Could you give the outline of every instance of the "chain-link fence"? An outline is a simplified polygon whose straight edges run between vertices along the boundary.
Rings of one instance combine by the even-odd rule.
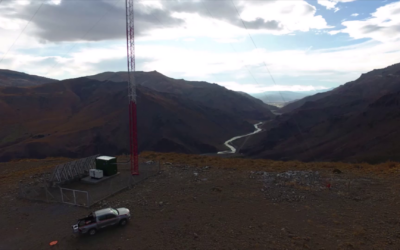
[[[130,164],[118,163],[118,172],[116,175],[106,178],[102,181],[97,183],[85,183],[80,180],[55,186],[45,178],[34,179],[28,182],[20,183],[19,188],[19,196],[31,200],[49,202],[60,202],[72,205],[87,207],[89,207],[107,198],[133,186],[153,176],[157,175],[160,171],[160,166],[159,162],[148,161],[139,164],[139,175],[131,176]],[[44,173],[38,176],[49,175],[49,173]]]
[[[28,184],[24,183],[20,183],[19,186],[19,197],[27,199],[36,201],[53,202],[61,202],[61,197],[59,194],[55,194],[54,192],[54,188],[50,188],[47,186],[43,186],[33,185],[29,183]]]
[[[94,189],[89,189],[89,201],[90,206],[94,205],[100,201],[109,197],[128,188],[130,188],[138,183],[158,174],[160,171],[160,166],[159,162],[149,162],[145,163],[139,163],[139,175],[132,176],[131,173],[130,166],[120,164],[118,168],[120,172],[120,174],[104,182],[93,185],[94,184],[87,184],[88,185],[92,185]]]

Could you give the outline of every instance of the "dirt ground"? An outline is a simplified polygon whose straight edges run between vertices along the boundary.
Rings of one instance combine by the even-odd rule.
[[[21,176],[67,160],[65,159],[50,159],[31,162],[25,161],[0,164],[0,188],[2,200],[0,206],[0,249],[164,249],[381,249],[400,249],[399,173],[397,164],[390,173],[379,174],[355,169],[340,169],[342,173],[333,173],[333,167],[310,167],[306,164],[298,165],[292,169],[271,167],[260,170],[252,160],[243,168],[227,166],[225,161],[220,167],[215,161],[212,166],[201,160],[201,164],[163,163],[160,174],[139,184],[132,189],[120,193],[89,209],[54,203],[50,204],[23,200],[16,197],[16,187]],[[77,237],[73,235],[71,226],[77,219],[86,215],[91,211],[106,206],[119,207],[126,207],[132,210],[132,220],[125,228],[113,227],[99,232],[94,236]],[[49,247],[50,241],[58,241],[57,246]]]

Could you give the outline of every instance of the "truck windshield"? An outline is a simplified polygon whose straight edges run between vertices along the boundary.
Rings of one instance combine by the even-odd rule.
[[[115,214],[115,215],[119,215],[119,212],[115,209],[111,209],[111,212]]]

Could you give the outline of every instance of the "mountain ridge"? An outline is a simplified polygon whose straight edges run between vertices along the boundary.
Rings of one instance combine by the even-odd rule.
[[[400,93],[400,64],[396,64],[386,68],[366,73],[356,80],[342,85],[335,89],[328,92],[305,98],[299,107],[289,111],[276,119],[275,124],[259,137],[250,139],[247,146],[243,151],[249,156],[256,157],[278,159],[293,159],[309,161],[336,161],[341,160],[378,162],[387,159],[400,160],[394,150],[400,149],[399,145],[400,137],[396,129],[400,124],[398,118],[400,114],[397,106]],[[392,137],[386,137],[389,132]]]
[[[57,82],[58,80],[43,77],[35,75],[31,75],[21,72],[13,71],[5,69],[0,69],[0,87],[23,87],[34,86],[52,82]]]
[[[224,87],[214,83],[208,83],[204,81],[187,81],[180,79],[175,79],[165,76],[157,71],[145,72],[134,72],[135,76],[135,82],[141,85],[159,92],[166,93],[171,93],[185,96],[211,108],[218,109],[225,112],[237,115],[249,120],[254,121],[269,119],[275,116],[270,110],[271,106],[266,104],[259,100],[249,95],[244,95],[235,91],[229,90]],[[86,76],[89,78],[103,81],[122,82],[126,82],[128,77],[126,72],[106,72],[91,76]],[[241,103],[241,105],[236,105],[236,103]]]
[[[381,69],[375,69],[369,72],[361,74],[359,78],[353,81],[348,82],[338,87],[326,92],[313,95],[291,103],[281,108],[281,112],[287,113],[299,108],[307,102],[312,101],[317,101],[333,94],[344,94],[349,91],[356,97],[368,98],[369,101],[375,100],[379,97],[376,96],[382,96],[386,94],[391,92],[395,92],[400,89],[398,83],[396,86],[396,80],[400,75],[400,63],[398,63]],[[376,82],[382,82],[382,85],[380,89],[375,87],[374,84]]]
[[[8,117],[0,125],[0,160],[4,161],[16,158],[40,158],[52,156],[81,157],[97,153],[114,154],[127,153],[128,143],[128,111],[127,82],[98,81],[86,77],[82,77],[28,87],[0,87],[0,117]],[[239,112],[228,112],[221,108],[215,108],[187,95],[183,95],[178,89],[169,93],[165,91],[157,91],[144,84],[137,86],[138,110],[138,140],[140,150],[152,150],[162,152],[200,153],[211,153],[225,149],[224,142],[230,138],[239,134],[252,132],[254,128],[251,123],[251,119],[257,119],[254,114],[244,115]],[[263,104],[252,106],[260,101],[253,99],[240,98],[241,102],[235,103],[239,94],[224,90],[226,96],[217,98],[227,99],[230,106],[225,109],[240,109],[242,104],[254,109],[256,115],[261,114],[260,118],[267,119],[270,112]],[[203,95],[209,87],[204,81]],[[189,89],[191,87],[181,80],[180,84]],[[168,83],[162,75],[157,73],[156,77],[160,77]],[[261,106],[264,111],[255,110]]]

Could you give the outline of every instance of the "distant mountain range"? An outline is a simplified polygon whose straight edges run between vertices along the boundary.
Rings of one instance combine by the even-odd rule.
[[[227,113],[247,119],[256,121],[260,120],[264,120],[273,116],[270,110],[269,111],[270,106],[255,98],[249,95],[227,89],[217,84],[213,84],[202,81],[187,81],[180,79],[175,79],[164,76],[156,71],[150,72],[135,72],[135,80],[137,84],[158,92],[173,94],[187,98],[207,107],[220,110]],[[123,82],[127,81],[127,72],[106,72],[92,76],[88,76],[88,78],[102,81]]]
[[[327,92],[314,94],[292,102],[279,110],[245,93],[232,91],[218,85],[205,82],[186,81],[167,77],[157,72],[136,72],[138,104],[138,131],[139,149],[166,152],[178,152],[198,154],[213,153],[225,149],[223,143],[231,137],[252,132],[254,122],[265,121],[262,133],[240,140],[240,152],[246,157],[285,160],[324,161],[379,162],[391,160],[400,161],[400,72],[400,63],[382,69],[378,69],[362,75],[357,80],[347,83]],[[97,75],[59,81],[3,70],[0,75],[3,80],[0,90],[0,162],[16,158],[41,158],[51,156],[81,157],[99,153],[113,155],[127,153],[128,143],[127,89],[126,72],[106,72]],[[299,98],[294,94],[290,93],[292,98]],[[274,115],[271,110],[282,115]]]
[[[242,152],[252,157],[257,157],[277,159],[294,159],[310,161],[360,161],[377,162],[389,160],[400,160],[400,128],[400,64],[396,64],[383,69],[378,69],[362,75],[356,80],[345,84],[325,93],[321,93],[307,97],[286,106],[280,110],[285,114],[280,116],[273,122],[268,124],[265,132],[260,133],[260,136],[249,139]]]
[[[27,74],[10,70],[0,69],[0,87],[21,87],[34,86],[52,82],[54,82],[58,81],[58,80],[32,75]]]
[[[269,91],[261,93],[252,94],[252,96],[257,98],[261,100],[265,103],[279,107],[282,107],[292,102],[303,98],[312,95],[319,93],[328,91],[329,89],[328,90],[300,91],[301,92],[285,91]]]
[[[0,160],[5,161],[16,158],[41,158],[51,156],[81,157],[96,154],[118,155],[128,152],[128,108],[126,73],[104,73],[99,75],[53,82],[42,84],[43,78],[37,77],[37,83],[32,77],[29,88],[14,86],[23,73],[6,71],[7,76],[6,87],[0,87]],[[136,72],[138,107],[138,134],[139,150],[150,150],[163,152],[210,153],[225,149],[223,142],[236,135],[250,132],[254,129],[252,122],[262,120],[269,120],[274,117],[267,105],[255,98],[232,91],[218,85],[204,82],[191,82],[169,78],[157,72]]]

